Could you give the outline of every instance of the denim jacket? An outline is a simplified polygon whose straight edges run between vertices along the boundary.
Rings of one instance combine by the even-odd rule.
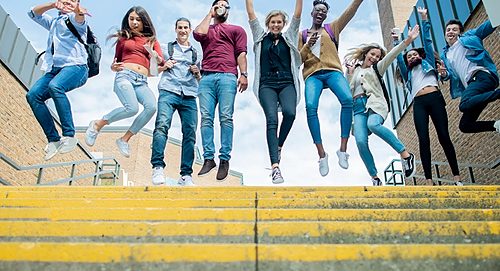
[[[428,20],[422,20],[422,30],[424,49],[426,57],[422,60],[422,64],[421,62],[423,72],[426,74],[431,71],[435,73],[436,77],[438,74],[435,64],[435,60],[430,33],[430,24]],[[397,56],[397,64],[400,70],[401,75],[403,79],[406,83],[405,84],[410,93],[412,92],[411,82],[412,74],[412,69],[408,70],[403,57],[402,53]],[[394,43],[395,46],[400,43],[399,41]]]
[[[482,41],[485,38],[495,31],[495,30],[492,26],[490,21],[487,21],[475,29],[472,29],[459,36],[458,41],[467,49],[474,51],[474,55],[467,55],[466,58],[479,66],[485,67],[496,78],[497,86],[499,81],[496,66],[491,57],[484,47]],[[444,49],[444,53],[441,57],[448,71],[447,76],[440,80],[450,80],[450,94],[453,99],[460,97],[465,88],[460,79],[450,68],[447,56],[450,47],[448,44]]]

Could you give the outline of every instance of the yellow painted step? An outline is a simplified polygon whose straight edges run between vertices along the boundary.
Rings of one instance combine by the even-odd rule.
[[[125,262],[226,262],[235,262],[256,261],[255,244],[249,244],[140,244],[100,243],[9,243],[0,242],[0,260],[5,261],[29,261],[52,262],[88,262],[92,263]]]
[[[371,191],[367,192],[363,191],[317,191],[311,192],[277,191],[273,192],[265,191],[261,192],[241,191],[152,191],[145,192],[133,191],[82,191],[78,190],[74,191],[20,191],[6,191],[0,192],[0,199],[57,198],[74,198],[97,199],[110,199],[114,198],[131,199],[232,199],[262,199],[266,198],[289,199],[298,199],[309,198],[322,199],[345,198],[496,198],[500,198],[500,192],[496,191],[389,191]]]
[[[169,191],[223,191],[266,192],[286,191],[303,192],[328,191],[348,191],[352,192],[359,191],[385,191],[389,192],[394,191],[455,191],[459,192],[464,191],[500,191],[500,186],[477,186],[472,186],[409,186],[399,187],[387,186],[377,187],[369,186],[343,187],[333,187],[329,186],[315,187],[285,187],[270,186],[262,187],[249,186],[235,187],[174,187],[158,186],[144,187],[136,186],[132,187],[116,186],[56,186],[0,186],[0,191],[127,191],[131,192],[154,191],[164,192]]]
[[[39,221],[0,221],[0,236],[17,237],[82,237],[121,236],[255,236],[255,222],[250,222],[123,222],[99,222],[63,221],[59,222]],[[257,227],[258,236],[287,237],[307,236],[311,237],[332,236],[443,236],[500,235],[500,221],[479,222],[475,221],[453,222],[430,222],[426,221],[394,222],[320,222],[309,221],[305,222],[289,221],[287,222],[258,222]]]
[[[179,209],[171,208],[100,208],[91,207],[87,208],[0,208],[0,219],[37,219],[54,221],[67,220],[125,221],[206,221],[255,221],[256,215],[256,210],[248,208],[183,208]],[[483,221],[487,220],[494,221],[500,221],[500,209],[495,209],[257,209],[257,215],[259,221],[294,221],[298,220],[327,221],[432,221]]]
[[[379,199],[375,198],[333,199],[267,199],[265,198],[258,201],[258,208],[448,208],[452,207],[457,208],[469,208],[473,207],[482,208],[500,208],[500,198],[432,198],[428,199],[394,198],[387,198]],[[223,207],[246,208],[255,208],[256,202],[252,199],[83,199],[79,198],[71,199],[45,199],[41,198],[29,199],[0,199],[0,207],[64,207],[68,208],[89,207],[139,207],[160,208],[164,207],[173,208],[212,208]]]
[[[467,260],[500,259],[500,244],[479,244],[453,245],[443,244],[391,245],[387,244],[381,245],[259,245],[256,254],[256,246],[252,244],[231,244],[227,245],[213,244],[144,244],[94,243],[77,243],[73,244],[61,243],[10,243],[0,242],[0,260],[5,261],[72,262],[89,262],[93,263],[124,262],[235,262],[255,261],[258,257],[259,262],[271,261],[299,261],[303,262],[324,261],[359,260],[425,260],[446,259]]]
[[[105,220],[138,221],[144,220],[155,221],[160,221],[164,220],[169,221],[255,221],[255,209],[227,208],[184,208],[180,209],[170,208],[0,208],[0,219],[42,219],[54,221],[65,220]]]
[[[500,209],[258,209],[258,221],[281,220],[285,221],[302,220],[335,221],[429,221],[447,221],[451,220],[458,221],[500,220]]]

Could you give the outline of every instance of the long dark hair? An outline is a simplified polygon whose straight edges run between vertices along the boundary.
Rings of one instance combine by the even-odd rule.
[[[148,13],[143,7],[139,6],[134,6],[128,10],[123,19],[121,25],[121,29],[115,33],[108,36],[107,39],[108,40],[112,38],[118,38],[125,37],[128,39],[136,36],[143,37],[148,37],[147,42],[153,45],[156,41],[156,33],[151,19]],[[128,20],[129,16],[132,12],[136,12],[141,19],[143,26],[143,31],[141,32],[134,30],[130,28]]]
[[[408,65],[407,54],[411,51],[416,51],[422,59],[425,59],[426,58],[426,54],[424,48],[412,48],[403,54],[403,59],[406,66],[408,67]],[[404,85],[404,81],[400,71],[399,66],[397,66],[395,72],[395,77],[396,81],[402,85]],[[434,52],[435,64],[436,68],[439,63],[440,65],[440,58],[439,54],[435,51]]]

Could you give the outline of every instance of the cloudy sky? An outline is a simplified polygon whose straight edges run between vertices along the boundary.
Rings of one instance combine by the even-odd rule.
[[[178,17],[188,17],[194,26],[198,25],[209,11],[212,0],[169,0],[133,1],[128,0],[114,1],[81,0],[81,5],[86,7],[92,16],[89,21],[103,48],[103,55],[100,75],[89,80],[84,87],[69,93],[76,126],[87,126],[90,120],[100,118],[114,108],[122,106],[112,90],[114,74],[109,68],[114,56],[114,49],[111,42],[105,43],[105,37],[120,25],[122,19],[128,9],[135,5],[142,5],[149,13],[155,26],[159,41],[164,44],[175,39],[174,24]],[[331,91],[324,91],[320,101],[319,114],[322,132],[323,143],[330,156],[330,172],[328,176],[321,177],[318,170],[318,157],[307,126],[304,99],[298,106],[296,120],[283,149],[281,167],[286,186],[312,186],[331,185],[338,186],[371,185],[370,178],[359,156],[354,139],[351,135],[348,146],[348,152],[351,156],[349,170],[343,170],[338,166],[336,152],[340,145],[339,102]],[[231,162],[231,168],[243,173],[245,185],[272,185],[269,174],[270,165],[265,135],[266,128],[264,114],[251,89],[254,69],[253,43],[243,0],[230,0],[231,8],[229,23],[242,26],[247,32],[248,36],[250,87],[244,94],[237,94],[234,117],[234,144]],[[344,56],[348,49],[363,43],[372,42],[382,43],[382,36],[378,19],[376,0],[365,0],[354,18],[340,36],[340,56]],[[18,1],[5,1],[1,4],[28,39],[39,52],[46,48],[47,31],[29,19],[26,13],[32,7],[45,2],[29,0]],[[392,159],[400,157],[388,145],[375,136],[370,136],[370,143],[376,162],[380,177],[383,177],[383,170]],[[272,9],[281,9],[292,15],[295,3],[291,0],[253,0],[259,21],[263,22],[266,14]],[[351,2],[343,0],[330,0],[331,9],[326,22],[336,19]],[[312,0],[304,0],[301,29],[310,27],[311,21]],[[179,120],[177,114],[173,121],[169,135],[176,138],[181,137]],[[157,96],[158,78],[149,78],[149,85]],[[129,119],[114,123],[117,125],[130,125],[133,119]],[[219,148],[218,125],[216,125],[216,149]],[[154,130],[154,117],[146,127]],[[201,151],[201,138],[198,132],[197,143]],[[201,51],[200,45],[190,38],[194,45]],[[384,124],[391,127],[391,119]],[[55,11],[48,12],[55,16]]]

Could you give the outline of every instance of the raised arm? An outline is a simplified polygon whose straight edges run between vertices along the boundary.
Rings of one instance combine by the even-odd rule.
[[[363,0],[353,0],[353,1],[350,5],[339,17],[339,18],[330,23],[333,26],[334,23],[337,22],[339,31],[340,32],[344,29],[347,24],[349,23],[356,13]]]
[[[212,6],[209,13],[207,15],[201,23],[196,27],[194,31],[195,33],[204,34],[204,35],[208,33],[209,28],[211,21],[215,14],[215,8],[218,6]]]
[[[60,2],[51,2],[49,3],[43,4],[36,6],[33,8],[33,12],[38,15],[41,15],[47,11],[52,9],[57,7],[55,6]]]
[[[251,0],[246,0],[246,8],[249,20],[254,20],[256,17],[253,5],[253,1]]]
[[[429,22],[428,19],[427,13],[427,9],[420,7],[418,7],[418,12],[421,16],[422,20],[422,26],[423,42],[424,50],[426,54],[426,58],[433,67],[436,68],[435,63],[434,51],[431,37],[430,28],[431,27]]]
[[[420,32],[419,29],[420,29],[419,25],[416,25],[412,30],[411,27],[408,33],[408,37],[404,40],[402,44],[400,44],[391,50],[386,56],[386,57],[377,63],[377,67],[381,74],[385,73],[385,72],[390,65],[404,49],[414,41],[418,36]]]
[[[295,12],[294,13],[293,17],[296,18],[301,18],[301,16],[303,5],[303,0],[296,0]]]

